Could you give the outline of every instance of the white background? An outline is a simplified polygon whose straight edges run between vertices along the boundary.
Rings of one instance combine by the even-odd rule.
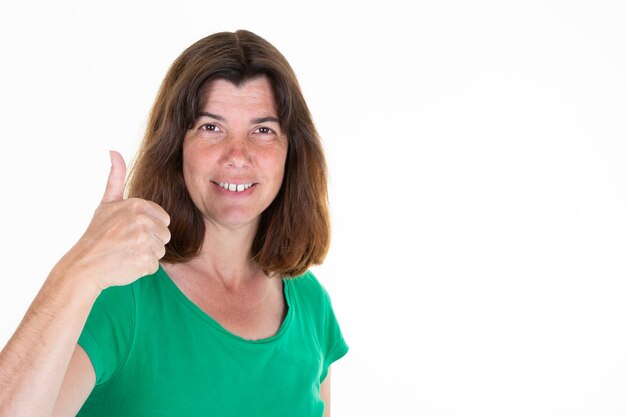
[[[109,168],[108,149],[119,149],[129,162],[137,149],[150,106],[168,66],[187,46],[212,32],[248,28],[269,40],[282,51],[294,68],[324,142],[330,169],[333,242],[326,263],[314,270],[330,292],[351,352],[333,367],[333,416],[626,416],[626,134],[626,9],[622,1],[416,1],[412,10],[393,1],[310,3],[259,1],[96,2],[38,0],[0,8],[0,207],[2,272],[0,276],[0,346],[8,340],[53,264],[80,237],[101,197]]]

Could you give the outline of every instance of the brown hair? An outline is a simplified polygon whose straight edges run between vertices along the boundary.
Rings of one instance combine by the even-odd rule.
[[[258,230],[252,244],[252,256],[266,274],[284,277],[292,277],[302,274],[310,265],[322,263],[328,249],[330,234],[327,194],[326,165],[319,137],[293,71],[284,56],[266,40],[248,31],[215,33],[198,41],[185,50],[173,63],[162,83],[150,115],[143,141],[136,158],[128,184],[128,196],[146,199],[159,204],[170,216],[171,241],[166,245],[165,262],[173,263],[186,261],[194,257],[202,246],[205,229],[202,214],[194,205],[186,188],[182,173],[182,143],[186,132],[197,118],[200,109],[204,87],[214,79],[225,79],[239,85],[250,79],[263,75],[268,78],[273,87],[281,128],[288,138],[288,149],[282,186],[272,204],[262,213]]]

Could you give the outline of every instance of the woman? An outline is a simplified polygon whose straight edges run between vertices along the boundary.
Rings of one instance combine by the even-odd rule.
[[[126,167],[120,154],[111,151],[112,165],[104,197],[83,237],[55,266],[15,334],[0,356],[0,415],[159,416],[314,416],[329,415],[330,364],[348,352],[326,292],[307,268],[324,260],[329,240],[325,162],[318,137],[292,69],[282,55],[265,40],[247,31],[213,34],[189,47],[172,65],[160,89],[128,186],[129,199],[123,199]]]

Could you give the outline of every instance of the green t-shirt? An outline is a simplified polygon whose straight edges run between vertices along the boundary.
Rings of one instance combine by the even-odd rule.
[[[267,339],[250,341],[230,333],[186,297],[160,267],[155,274],[142,278],[127,286],[109,288],[103,291],[93,307],[79,340],[80,344],[88,354],[96,372],[96,386],[77,416],[138,417],[180,416],[259,417],[281,416],[298,417],[323,416],[324,406],[319,390],[330,364],[347,353],[348,348],[343,338],[327,293],[310,271],[300,277],[283,281],[288,312],[277,334]]]

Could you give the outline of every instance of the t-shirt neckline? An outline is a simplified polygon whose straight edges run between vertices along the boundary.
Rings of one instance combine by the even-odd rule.
[[[279,339],[287,330],[292,319],[293,313],[293,308],[291,296],[290,280],[282,278],[284,295],[287,306],[287,313],[276,334],[267,338],[252,340],[254,339],[247,339],[231,332],[222,326],[218,321],[214,319],[187,297],[173,281],[160,264],[156,276],[161,277],[166,284],[172,291],[176,298],[180,301],[199,317],[210,325],[228,336],[244,343],[257,344],[271,343]]]

